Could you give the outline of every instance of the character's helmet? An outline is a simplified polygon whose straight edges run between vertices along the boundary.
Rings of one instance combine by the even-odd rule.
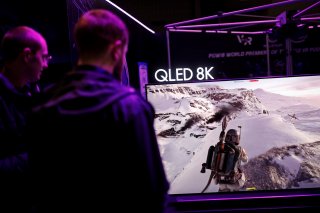
[[[240,143],[240,136],[237,130],[235,129],[229,129],[226,134],[225,141],[227,143],[233,143],[237,145]]]

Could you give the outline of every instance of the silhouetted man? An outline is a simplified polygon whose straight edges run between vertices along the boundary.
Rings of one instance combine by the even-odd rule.
[[[40,131],[42,136],[37,138],[33,144],[32,165],[36,188],[36,212],[106,212],[110,211],[123,212],[163,212],[168,186],[161,159],[154,129],[154,109],[132,88],[120,84],[120,78],[128,45],[128,32],[124,23],[116,16],[107,10],[97,9],[85,13],[77,22],[74,29],[74,34],[79,56],[77,65],[71,72],[67,73],[61,81],[48,89],[46,93],[49,99],[41,105],[35,108],[34,131]]]

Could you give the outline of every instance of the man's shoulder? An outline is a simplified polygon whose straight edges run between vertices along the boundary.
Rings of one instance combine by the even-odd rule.
[[[116,95],[121,97],[118,99],[119,103],[129,105],[134,105],[138,107],[139,105],[143,105],[147,104],[148,106],[148,102],[133,88],[130,87],[126,87],[118,91]]]
[[[119,107],[125,109],[129,112],[136,113],[142,112],[142,111],[146,112],[154,113],[154,109],[152,105],[140,95],[141,94],[137,92],[136,89],[129,87],[125,87],[122,91],[117,94],[120,96],[122,96],[114,103]]]
[[[109,96],[108,100],[114,102],[112,103],[130,104],[135,104],[141,101],[141,99],[138,94],[133,88],[127,87],[116,87],[112,89],[115,90],[111,93],[109,92],[105,94]]]

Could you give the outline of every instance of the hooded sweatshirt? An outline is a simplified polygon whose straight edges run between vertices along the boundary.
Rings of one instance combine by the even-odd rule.
[[[120,211],[130,208],[130,212],[162,212],[168,188],[168,184],[163,167],[153,125],[154,119],[154,108],[146,101],[132,88],[123,85],[105,70],[92,66],[79,66],[67,74],[60,82],[47,89],[45,101],[41,105],[36,107],[31,132],[40,134],[32,144],[32,167],[35,181],[39,212],[50,210],[58,211],[62,208],[67,211],[88,210],[92,212],[96,210],[102,213],[114,208]],[[122,199],[125,205],[117,205]],[[51,195],[58,195],[53,200]],[[72,202],[69,197],[73,197]]]

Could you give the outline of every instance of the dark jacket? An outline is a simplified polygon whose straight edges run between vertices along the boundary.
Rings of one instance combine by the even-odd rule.
[[[9,82],[9,80],[0,73],[0,135],[2,139],[6,138],[8,140],[12,140],[12,136],[15,138],[21,136],[21,133],[26,123],[25,115],[29,108],[27,105],[28,101],[28,97],[16,90],[14,86]],[[0,148],[0,153],[2,150]]]
[[[22,136],[26,125],[27,116],[31,109],[31,102],[29,97],[15,89],[8,79],[1,74],[0,75],[0,192],[0,200],[2,201],[0,207],[0,212],[4,212],[6,207],[10,207],[11,211],[20,210],[25,207],[21,202],[27,203],[28,192],[28,157],[26,140],[23,140]],[[14,202],[18,205],[10,205],[10,202]]]
[[[164,171],[153,125],[154,119],[154,111],[151,105],[142,98],[134,89],[123,86],[106,71],[92,66],[80,66],[66,75],[62,80],[47,90],[46,95],[51,98],[40,106],[35,108],[35,114],[33,128],[36,132],[41,133],[41,137],[37,137],[32,145],[31,160],[36,188],[36,209],[40,212],[59,212],[63,211],[74,212],[86,210],[90,212],[107,212],[114,208],[118,212],[130,209],[130,212],[161,212],[164,204],[168,188],[168,183]]]

